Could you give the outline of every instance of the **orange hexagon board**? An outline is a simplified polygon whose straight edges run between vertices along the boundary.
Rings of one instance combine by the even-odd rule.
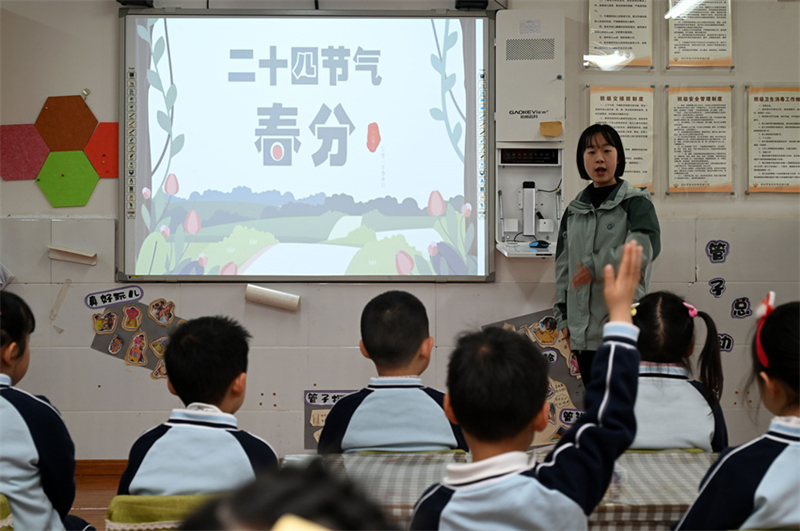
[[[118,155],[119,151],[118,138],[118,123],[99,123],[84,150],[92,165],[100,178],[117,178],[119,173]]]

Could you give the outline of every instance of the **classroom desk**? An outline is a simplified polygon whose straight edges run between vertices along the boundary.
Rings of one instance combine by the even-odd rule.
[[[617,461],[620,482],[612,485],[603,501],[589,518],[590,530],[665,530],[681,517],[695,497],[700,480],[716,458],[717,454],[676,451],[656,452],[627,452]],[[383,508],[403,526],[408,527],[414,505],[425,489],[442,478],[447,464],[470,461],[469,454],[451,453],[428,454],[350,454],[325,456],[323,460],[334,474],[354,481],[367,493],[379,502]]]

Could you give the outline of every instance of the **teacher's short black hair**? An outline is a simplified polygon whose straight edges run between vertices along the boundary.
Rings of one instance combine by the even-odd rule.
[[[576,161],[580,177],[585,180],[591,180],[585,169],[583,158],[584,152],[592,145],[591,143],[596,134],[601,134],[607,142],[617,150],[618,159],[616,168],[615,177],[621,177],[625,171],[626,161],[623,144],[621,138],[615,129],[611,126],[607,124],[594,124],[584,130],[579,140],[577,148]]]

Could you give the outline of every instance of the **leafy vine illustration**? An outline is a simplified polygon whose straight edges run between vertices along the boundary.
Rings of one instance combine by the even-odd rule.
[[[441,108],[430,108],[430,114],[433,119],[443,122],[452,146],[460,160],[464,162],[464,155],[458,145],[463,131],[461,121],[466,121],[463,113],[459,107],[452,90],[456,82],[456,74],[447,74],[447,53],[458,41],[458,33],[449,31],[450,20],[445,20],[444,36],[441,48],[434,21],[431,20],[437,50],[437,54],[431,54],[431,66],[440,74]],[[453,124],[448,110],[447,99],[449,95],[461,120]]]
[[[159,186],[151,190],[146,188],[142,191],[145,201],[150,200],[150,209],[146,203],[141,204],[142,218],[150,234],[145,240],[140,251],[136,271],[146,271],[151,274],[184,269],[192,261],[183,257],[187,248],[184,238],[186,232],[193,234],[199,230],[200,222],[196,212],[192,211],[185,222],[177,228],[172,238],[172,245],[167,242],[170,232],[169,227],[171,220],[166,214],[172,198],[179,191],[179,185],[176,175],[170,172],[171,160],[182,150],[184,143],[184,134],[174,135],[173,126],[175,105],[177,98],[177,86],[173,83],[172,62],[170,50],[167,19],[163,18],[163,35],[154,41],[154,26],[158,19],[148,19],[146,25],[137,26],[137,35],[149,45],[152,59],[152,67],[147,70],[147,81],[151,87],[161,93],[164,107],[156,112],[157,123],[167,134],[158,160],[151,170],[151,183],[159,182],[157,175],[161,174]]]

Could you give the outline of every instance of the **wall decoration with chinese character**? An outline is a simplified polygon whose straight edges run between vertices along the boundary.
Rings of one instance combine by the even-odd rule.
[[[490,324],[483,327],[494,326],[514,331],[528,338],[538,346],[549,365],[549,382],[546,400],[551,404],[548,424],[544,431],[535,433],[531,446],[542,446],[555,443],[583,413],[584,386],[577,367],[577,362],[569,349],[566,341],[558,338],[558,333],[552,309],[546,310]]]
[[[336,391],[322,390],[306,390],[304,393],[304,448],[307,450],[316,450],[320,436],[328,414],[334,404],[344,397],[355,392],[355,390],[340,390]]]
[[[91,308],[99,308],[100,312],[92,314],[92,325],[95,332],[91,348],[124,361],[127,365],[145,368],[150,371],[153,379],[166,378],[166,371],[162,359],[169,335],[184,320],[176,316],[174,303],[161,298],[146,303],[140,301],[144,292],[139,286],[128,286],[123,288],[86,295],[85,302]]]

